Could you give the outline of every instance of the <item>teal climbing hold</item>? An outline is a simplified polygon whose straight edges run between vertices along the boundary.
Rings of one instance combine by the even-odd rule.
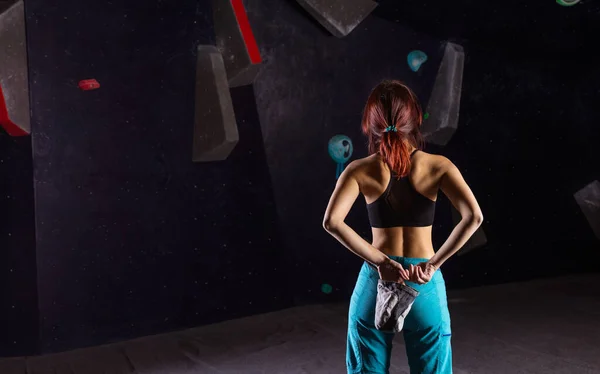
[[[417,72],[420,68],[422,64],[426,62],[428,58],[426,54],[422,51],[418,50],[413,50],[408,54],[407,59],[408,64],[410,68],[413,72]]]
[[[321,288],[322,292],[326,294],[330,294],[331,293],[333,289],[331,285],[327,284],[322,284]]]

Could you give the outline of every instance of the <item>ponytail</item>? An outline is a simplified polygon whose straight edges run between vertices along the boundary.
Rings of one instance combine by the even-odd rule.
[[[384,132],[379,143],[378,152],[383,159],[392,171],[400,177],[407,175],[410,169],[411,160],[410,155],[409,147],[407,143],[401,139],[397,132]]]
[[[394,173],[399,177],[407,176],[411,166],[410,146],[418,149],[422,149],[422,139],[420,131],[420,126],[422,122],[422,111],[415,95],[407,86],[398,81],[384,81],[373,89],[368,99],[363,113],[362,128],[364,134],[368,137],[370,154],[378,153]]]

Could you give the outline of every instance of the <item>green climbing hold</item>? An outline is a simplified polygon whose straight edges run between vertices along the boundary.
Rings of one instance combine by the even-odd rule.
[[[556,0],[557,3],[562,6],[572,6],[580,2],[580,0]]]
[[[333,290],[331,285],[327,284],[322,284],[321,288],[322,292],[326,294],[330,294],[332,291]]]
[[[429,113],[425,113],[423,116],[424,119],[428,119],[429,117]]]

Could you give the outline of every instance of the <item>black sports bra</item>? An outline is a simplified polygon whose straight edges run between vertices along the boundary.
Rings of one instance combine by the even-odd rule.
[[[426,197],[414,189],[409,180],[408,175],[399,179],[396,173],[391,172],[390,181],[384,193],[375,201],[367,205],[368,215],[371,227],[378,228],[403,227],[421,227],[430,226],[433,224],[436,202]],[[411,154],[412,157],[416,151]]]

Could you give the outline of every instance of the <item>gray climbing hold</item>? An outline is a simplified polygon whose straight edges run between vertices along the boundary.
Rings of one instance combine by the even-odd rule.
[[[297,0],[300,5],[325,28],[336,37],[341,38],[347,35],[359,25],[378,5],[376,2],[369,0]]]
[[[600,239],[600,181],[595,180],[574,194],[575,199],[586,218],[597,238]]]
[[[0,107],[3,100],[6,108],[0,108],[0,113],[7,112],[0,115],[0,124],[10,135],[17,136],[29,134],[31,130],[30,121],[30,113],[27,51],[24,9],[23,0],[17,1],[0,1]]]
[[[458,124],[464,65],[464,52],[461,46],[453,43],[447,42],[445,48],[444,56],[441,62],[430,98],[427,107],[426,111],[429,115],[423,122],[421,129],[424,139],[428,143],[440,145],[444,146],[448,143],[456,131]]]
[[[198,46],[195,107],[195,119],[193,141],[193,162],[221,161],[226,159],[235,147],[239,140],[238,130],[224,64],[222,57],[218,49],[213,46]]]

